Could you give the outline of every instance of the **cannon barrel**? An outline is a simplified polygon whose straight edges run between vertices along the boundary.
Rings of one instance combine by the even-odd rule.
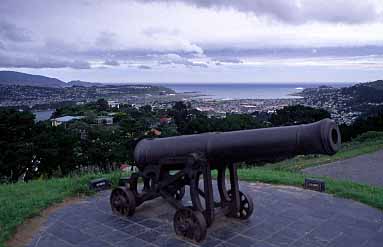
[[[245,130],[226,132],[218,132],[170,137],[166,138],[146,139],[141,140],[137,145],[134,152],[134,158],[139,168],[149,164],[157,164],[161,159],[173,157],[185,156],[192,153],[203,153],[209,162],[238,162],[259,159],[268,159],[274,157],[289,157],[301,154],[326,154],[331,155],[335,153],[339,150],[341,143],[341,138],[339,128],[333,120],[325,119],[314,123],[292,126],[269,128]]]

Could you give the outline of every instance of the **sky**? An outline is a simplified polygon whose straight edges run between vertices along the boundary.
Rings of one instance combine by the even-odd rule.
[[[182,82],[317,82],[361,82],[383,79],[383,0],[183,0],[0,0],[0,70],[10,70],[55,77],[65,81],[78,80],[97,82],[132,82],[143,83],[157,82],[161,83]]]

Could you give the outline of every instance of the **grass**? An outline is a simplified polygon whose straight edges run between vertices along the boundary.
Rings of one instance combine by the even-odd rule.
[[[379,209],[383,211],[383,188],[381,188],[345,181],[334,180],[326,177],[316,177],[326,181],[326,192],[336,196],[355,200]],[[304,179],[308,177],[300,173],[274,170],[266,168],[260,168],[254,167],[249,169],[244,168],[238,169],[238,175],[241,180],[255,182],[255,181],[273,184],[278,184],[302,187],[304,183]]]
[[[272,169],[276,170],[289,171],[299,171],[305,168],[325,164],[336,161],[350,158],[364,154],[371,153],[383,149],[383,132],[368,132],[361,135],[349,142],[342,144],[342,148],[339,152],[332,156],[324,155],[314,155],[298,156],[294,158],[280,162],[266,165],[266,167]]]
[[[0,247],[4,246],[6,240],[10,238],[15,231],[18,225],[22,224],[26,219],[38,215],[44,209],[55,203],[61,202],[66,198],[81,195],[88,195],[92,194],[88,187],[88,183],[91,179],[99,177],[105,177],[111,179],[113,184],[116,185],[121,175],[120,173],[112,173],[110,174],[89,174],[64,178],[60,178],[45,180],[38,180],[27,183],[21,183],[0,185]],[[238,175],[241,180],[250,181],[257,181],[267,183],[288,185],[301,187],[306,176],[298,172],[303,168],[322,164],[359,155],[376,151],[383,148],[383,132],[368,132],[355,139],[351,142],[343,145],[342,150],[333,156],[302,156],[292,159],[263,167],[242,168],[238,170]],[[328,178],[320,178],[326,181],[326,192],[336,196],[356,200],[376,208],[383,210],[383,188],[381,188],[344,181],[339,181]]]
[[[8,184],[0,185],[0,247],[4,246],[6,240],[8,240],[16,230],[17,226],[21,224],[28,218],[39,215],[42,210],[52,205],[52,204],[62,202],[65,198],[82,195],[88,195],[92,194],[88,187],[88,183],[92,178],[105,177],[110,178],[113,184],[117,184],[120,174],[118,173],[113,173],[109,174],[90,174],[70,177],[45,180],[37,180],[26,183],[21,182],[13,184]]]

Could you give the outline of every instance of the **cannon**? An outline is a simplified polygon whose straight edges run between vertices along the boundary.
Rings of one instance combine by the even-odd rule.
[[[325,154],[332,155],[339,150],[341,142],[340,132],[335,122],[329,119],[326,119],[310,124],[282,127],[199,134],[153,139],[143,139],[136,146],[134,152],[135,164],[139,170],[123,181],[122,186],[112,189],[110,201],[113,212],[125,216],[130,216],[134,214],[135,208],[144,202],[158,197],[162,197],[177,209],[173,221],[174,230],[176,234],[196,242],[202,241],[206,236],[208,227],[213,223],[217,208],[221,208],[226,216],[244,220],[248,219],[253,213],[253,201],[246,193],[239,190],[237,171],[237,163],[273,157],[289,157],[301,154]],[[182,199],[185,193],[185,186],[189,187],[191,206],[184,205]],[[213,195],[213,184],[218,186],[219,201],[215,201]],[[212,178],[212,170],[217,170],[216,183]],[[139,180],[143,183],[142,189],[138,189]]]

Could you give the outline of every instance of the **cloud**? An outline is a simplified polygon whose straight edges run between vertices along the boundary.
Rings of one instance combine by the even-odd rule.
[[[14,54],[10,55],[2,53],[0,53],[0,67],[5,68],[32,68],[36,69],[45,68],[61,68],[84,69],[89,69],[91,68],[90,64],[86,61],[74,60],[67,60],[58,58],[43,56],[34,56],[18,55]]]
[[[215,59],[216,63],[219,63],[220,66],[222,63],[236,64],[240,64],[244,62],[243,61],[237,58],[232,58],[228,57],[230,58],[221,58]]]
[[[242,12],[253,13],[260,16],[267,16],[283,22],[292,23],[303,23],[313,21],[343,23],[363,23],[373,21],[381,18],[381,12],[382,2],[379,0],[332,0],[331,2],[311,0],[224,0],[150,0],[146,2],[164,2],[168,3],[181,2],[195,6],[204,8],[221,9],[235,9]]]
[[[100,33],[99,34],[95,41],[95,45],[101,47],[109,47],[115,45],[118,38],[116,34],[112,32],[106,31],[104,31]]]
[[[92,69],[92,76],[100,75],[125,78],[127,71],[154,80],[161,78],[171,79],[174,74],[178,73],[178,78],[197,77],[202,81],[212,78],[220,79],[227,71],[233,78],[242,76],[238,71],[258,70],[261,66],[270,67],[279,65],[289,67],[291,63],[297,66],[323,66],[330,63],[336,67],[351,66],[344,61],[352,60],[352,68],[372,66],[376,67],[382,60],[372,61],[367,56],[383,55],[383,20],[382,15],[383,1],[375,0],[213,0],[68,0],[64,3],[60,0],[1,0],[0,9],[0,66],[11,68],[20,68],[37,73],[47,71],[72,76],[89,73],[88,68]],[[201,73],[193,73],[198,68],[207,68]],[[144,71],[150,67],[153,71]],[[274,72],[269,76],[278,76]]]
[[[114,60],[105,60],[103,64],[105,65],[112,66],[119,66],[120,64],[118,61]]]
[[[10,23],[3,20],[0,20],[0,41],[22,42],[24,42],[31,41],[30,32],[27,30],[23,28],[18,27],[15,25]]]
[[[152,67],[145,65],[139,65],[138,68],[141,69],[147,70],[152,69]]]
[[[181,56],[177,54],[167,54],[156,57],[158,58],[160,66],[161,65],[183,65],[187,67],[197,67],[208,68],[208,66],[206,63],[200,62],[191,61],[191,60]]]

